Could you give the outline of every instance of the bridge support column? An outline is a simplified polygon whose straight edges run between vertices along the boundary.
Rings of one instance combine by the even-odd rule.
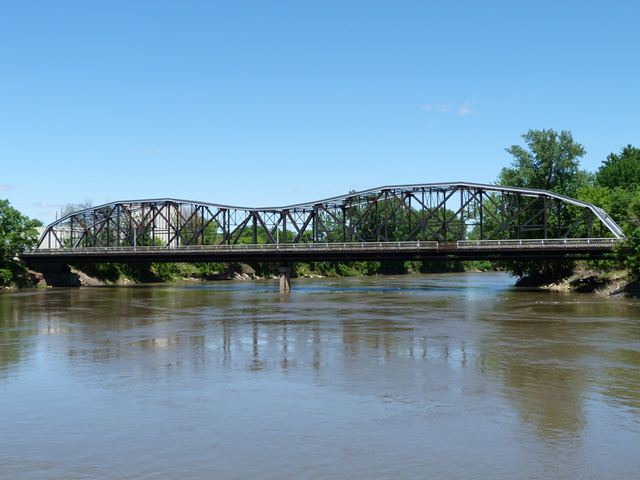
[[[291,266],[280,267],[279,288],[279,294],[286,294],[290,293],[291,289]]]

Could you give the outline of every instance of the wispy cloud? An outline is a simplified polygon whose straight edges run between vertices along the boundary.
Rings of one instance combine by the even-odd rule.
[[[458,116],[466,116],[481,113],[473,106],[478,103],[475,99],[470,101],[465,101],[461,103],[429,103],[419,106],[423,110],[439,114],[454,114]]]
[[[447,113],[451,112],[452,107],[451,104],[433,104],[429,103],[431,104],[425,104],[421,106],[421,109],[431,112],[442,113]]]
[[[37,201],[32,204],[33,207],[41,209],[45,209],[60,208],[64,206],[65,205],[60,204],[52,203],[45,201]]]
[[[13,185],[5,184],[0,184],[0,192],[5,192],[11,190],[15,188]]]
[[[53,203],[46,201],[37,201],[30,204],[33,208],[37,209],[37,215],[39,219],[43,220],[44,223],[48,223],[54,219],[60,217],[61,210],[64,206],[63,204]]]
[[[465,116],[479,113],[479,111],[473,107],[474,102],[470,101],[466,101],[461,104],[457,110],[457,114],[460,116]]]

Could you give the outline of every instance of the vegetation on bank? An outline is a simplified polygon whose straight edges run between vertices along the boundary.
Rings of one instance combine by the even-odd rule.
[[[37,228],[42,224],[37,220],[31,219],[23,215],[17,210],[11,206],[8,200],[0,200],[0,287],[13,285],[24,286],[28,285],[28,278],[25,266],[17,260],[16,256],[26,248],[31,248],[36,244],[38,236]]]
[[[505,150],[513,157],[511,165],[502,169],[496,180],[496,184],[542,189],[577,198],[594,204],[604,209],[622,226],[628,239],[617,247],[615,260],[582,262],[578,269],[583,275],[587,271],[595,271],[600,278],[619,277],[617,271],[626,271],[630,281],[640,282],[640,149],[627,144],[619,153],[610,153],[595,173],[591,173],[581,168],[580,160],[585,154],[585,148],[575,141],[569,131],[531,130],[522,136],[524,145],[513,145]],[[500,262],[497,266],[489,262],[441,262],[354,262],[350,263],[332,262],[298,263],[293,265],[293,275],[298,276],[345,276],[503,269],[518,277],[522,285],[541,285],[575,277],[577,271],[575,262],[521,261]],[[240,275],[263,278],[277,275],[279,265],[264,263],[248,266],[243,264],[189,263],[111,264],[77,265],[76,268],[93,277],[113,283],[124,281],[174,281],[187,278],[202,279],[234,278]],[[15,257],[19,252],[36,244],[39,222],[22,215],[4,199],[0,204],[0,286],[27,284],[26,269]],[[401,218],[387,223],[386,235],[391,241],[404,239],[411,228]],[[550,216],[550,226],[571,223],[573,213],[568,210]],[[363,228],[375,230],[379,219],[372,213]],[[453,228],[446,233],[448,240],[456,240],[462,232]],[[486,235],[490,236],[492,227],[499,231],[499,225],[491,225],[489,220],[485,226]],[[207,241],[215,241],[217,233],[214,229],[206,232]],[[78,205],[68,205],[68,211],[89,207],[89,202]],[[252,238],[240,238],[240,243],[252,243]],[[261,232],[258,241],[266,241],[266,232]],[[476,232],[467,232],[473,239]]]
[[[592,183],[578,191],[578,197],[596,204],[609,213],[622,227],[627,238],[625,242],[619,245],[617,249],[617,263],[605,262],[598,265],[604,269],[611,269],[617,266],[625,268],[636,282],[640,280],[640,149],[629,145],[622,149],[619,154],[611,153],[602,164],[594,176]]]

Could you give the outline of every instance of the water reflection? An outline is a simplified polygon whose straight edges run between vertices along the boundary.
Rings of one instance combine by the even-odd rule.
[[[154,421],[167,416],[166,407],[198,408],[177,424],[196,430],[195,418],[207,412],[209,422],[222,422],[233,431],[245,431],[241,416],[263,409],[268,396],[287,390],[287,399],[300,397],[301,412],[289,405],[290,417],[283,421],[275,404],[267,414],[276,420],[263,428],[281,436],[309,420],[303,405],[314,405],[318,398],[337,403],[348,418],[362,418],[362,405],[379,416],[361,435],[379,435],[379,422],[406,432],[394,442],[409,441],[414,428],[418,445],[437,430],[451,456],[474,437],[471,432],[493,432],[500,445],[495,455],[512,454],[522,440],[521,458],[528,457],[537,466],[535,444],[583,446],[574,460],[577,470],[590,444],[590,431],[615,418],[619,425],[606,433],[615,444],[620,426],[640,441],[640,302],[621,300],[596,300],[591,297],[514,292],[504,275],[455,275],[298,282],[291,297],[279,297],[270,283],[221,283],[209,285],[55,290],[0,295],[0,388],[36,389],[40,403],[51,404],[70,395],[79,406],[95,400],[96,392],[107,392],[117,398],[134,398],[145,404]],[[210,412],[198,402],[220,402],[229,395],[245,413],[232,414],[236,406]],[[24,407],[5,396],[0,406],[15,413]],[[28,376],[47,378],[48,390],[40,390]],[[491,456],[477,442],[468,447]],[[331,428],[322,422],[312,424],[315,429]],[[342,423],[333,425],[333,436],[344,427]],[[631,468],[636,460],[627,460],[620,468]],[[74,419],[59,412],[60,418],[72,423]],[[524,466],[515,464],[511,473],[521,471]],[[407,456],[416,447],[404,445]],[[383,445],[372,443],[371,452]],[[19,437],[23,443],[36,440]]]
[[[582,406],[585,372],[576,361],[584,352],[572,342],[568,344],[559,322],[544,323],[535,320],[530,323],[519,321],[520,312],[514,311],[506,318],[498,322],[499,327],[493,336],[484,340],[485,344],[482,349],[487,359],[485,364],[489,370],[500,376],[504,383],[504,391],[523,420],[535,424],[540,434],[546,436],[553,436],[566,433],[577,433],[584,425],[584,415]]]
[[[22,321],[24,313],[20,307],[20,303],[11,301],[11,297],[7,295],[0,295],[0,378],[4,377],[22,365],[28,362],[34,348],[34,337],[36,333],[34,324],[26,323]]]
[[[604,394],[613,399],[616,403],[640,412],[640,345],[638,345],[632,350],[623,348],[617,349],[612,353],[611,357],[614,362],[614,366],[609,366],[604,369],[604,374],[602,380],[603,384]]]
[[[630,367],[625,372],[626,380],[617,376],[615,370],[607,366],[607,357],[619,355],[620,342],[633,342],[638,348],[638,302],[606,300],[565,295],[534,295],[507,293],[501,309],[482,316],[482,320],[495,327],[491,333],[483,337],[481,349],[485,368],[502,379],[505,393],[524,422],[534,425],[541,436],[551,438],[566,435],[578,437],[586,426],[585,403],[598,391],[608,396],[623,397],[630,406],[640,391],[640,383],[634,383],[627,377],[640,374],[640,360],[632,354],[625,363]],[[601,387],[611,382],[617,386],[613,389]]]

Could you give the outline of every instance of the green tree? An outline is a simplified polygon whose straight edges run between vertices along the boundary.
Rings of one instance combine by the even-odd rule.
[[[627,238],[616,249],[617,266],[626,268],[633,279],[640,279],[640,149],[627,144],[619,154],[611,153],[602,164],[596,173],[594,185],[582,188],[578,192],[579,198],[598,205],[610,214],[622,226]],[[616,267],[616,262],[606,262],[607,270]]]
[[[0,283],[6,285],[14,281],[16,276],[25,269],[14,258],[25,249],[35,246],[38,238],[38,232],[36,228],[42,224],[37,220],[31,219],[23,215],[17,210],[11,206],[8,200],[0,200]]]
[[[588,185],[592,181],[589,173],[581,169],[579,160],[585,153],[584,147],[574,141],[571,132],[563,130],[559,133],[552,129],[530,130],[522,136],[525,146],[513,145],[505,150],[513,156],[512,166],[502,169],[498,178],[498,185],[542,189],[569,196],[575,197],[579,189]],[[568,261],[551,262],[547,261],[510,261],[503,264],[505,268],[518,277],[543,282],[566,276],[573,270],[573,263]],[[552,221],[565,223],[567,219],[561,218]],[[572,215],[571,209],[566,209],[564,215]]]
[[[619,188],[623,188],[627,190],[633,190],[640,186],[640,148],[633,147],[632,145],[626,145],[619,154],[611,153],[599,168],[596,174],[596,178],[598,185],[611,189]]]
[[[640,280],[640,188],[638,194],[630,203],[628,212],[629,212],[628,220],[625,226],[626,240],[618,247],[616,252],[618,260],[626,267],[633,279]]]
[[[544,130],[530,130],[522,136],[527,146],[513,145],[505,150],[514,157],[511,167],[503,168],[497,181],[500,185],[543,189],[569,196],[575,196],[578,188],[589,183],[589,174],[585,171],[580,169],[579,159],[586,153],[584,147],[574,141],[571,132],[564,130],[559,133],[551,129]]]
[[[630,189],[623,187],[610,188],[596,184],[580,188],[577,193],[577,198],[584,201],[591,203],[603,209],[617,222],[624,228],[630,221],[630,206],[635,198],[640,197],[640,186],[634,189]]]

